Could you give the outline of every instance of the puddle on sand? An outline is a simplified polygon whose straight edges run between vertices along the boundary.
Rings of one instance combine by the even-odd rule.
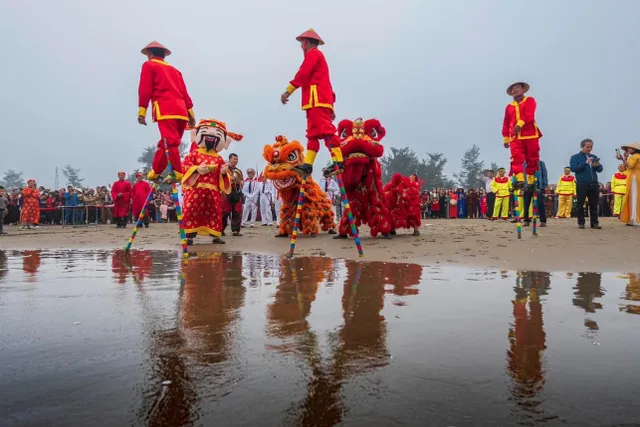
[[[525,425],[606,426],[640,424],[637,390],[640,374],[637,364],[640,351],[640,275],[487,271],[374,262],[362,263],[324,258],[283,259],[268,255],[201,254],[183,267],[178,253],[161,251],[136,251],[127,259],[121,251],[26,251],[0,253],[0,410],[3,426],[137,425],[158,426],[233,425],[305,426],[360,425],[499,426]]]

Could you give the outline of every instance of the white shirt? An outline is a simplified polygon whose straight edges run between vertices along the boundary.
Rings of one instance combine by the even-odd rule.
[[[492,193],[491,186],[492,183],[494,179],[486,176],[482,176],[481,178],[482,180],[485,184],[485,188],[487,193]]]
[[[258,190],[260,194],[260,197],[265,197],[270,202],[274,201],[275,192],[275,188],[271,182],[267,181],[264,181],[260,183],[259,184]]]
[[[339,195],[339,187],[336,181],[330,177],[328,178],[322,177],[319,181],[319,185],[322,191],[324,191],[329,197],[333,203],[334,198]]]
[[[245,196],[245,201],[252,202],[257,202],[258,192],[257,190],[260,183],[256,179],[252,179],[246,178],[243,187],[243,192]]]

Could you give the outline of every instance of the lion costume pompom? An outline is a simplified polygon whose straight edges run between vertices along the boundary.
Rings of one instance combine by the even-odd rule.
[[[422,183],[416,176],[406,177],[400,174],[395,173],[391,180],[384,188],[385,196],[391,213],[393,229],[405,228],[409,229],[421,226],[421,213],[420,190]]]
[[[282,202],[278,237],[290,236],[293,230],[301,181],[301,177],[292,169],[297,165],[301,164],[304,158],[304,149],[298,141],[289,141],[285,136],[278,136],[273,145],[264,145],[263,158],[269,163],[264,170],[264,177],[272,181]],[[331,203],[328,197],[311,177],[307,177],[304,187],[304,198],[301,216],[300,232],[306,235],[316,235],[321,229],[335,235],[334,214]]]

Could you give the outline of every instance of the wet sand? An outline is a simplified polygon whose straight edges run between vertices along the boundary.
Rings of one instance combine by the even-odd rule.
[[[550,220],[548,227],[539,229],[539,237],[532,236],[531,227],[523,227],[522,241],[517,239],[515,224],[472,219],[460,220],[431,220],[422,222],[421,236],[415,237],[407,230],[402,230],[391,240],[370,238],[366,226],[361,231],[366,261],[410,262],[428,265],[435,264],[498,269],[555,271],[638,272],[638,264],[631,254],[640,247],[637,237],[640,230],[625,226],[614,218],[602,218],[603,230],[579,230],[574,219]],[[11,226],[4,227],[9,234],[0,238],[0,249],[122,249],[132,231],[132,225],[124,230],[102,224],[98,227],[62,228],[58,226],[48,227],[44,226],[37,230],[21,230]],[[268,254],[288,254],[289,240],[285,238],[274,238],[278,228],[257,226],[243,229],[243,237],[225,237],[226,245],[211,245],[207,237],[199,237],[189,249],[194,252],[213,252],[217,251]],[[315,238],[299,236],[295,254],[326,256],[332,258],[357,259],[358,255],[353,240],[335,240],[323,233]],[[133,246],[137,249],[180,249],[176,223],[170,224],[152,224],[150,228],[140,230]]]
[[[0,410],[2,427],[133,426],[164,427],[226,426],[283,426],[306,427],[402,425],[475,427],[530,426],[598,427],[607,426],[637,426],[640,421],[637,400],[640,305],[640,274],[518,272],[380,262],[357,262],[318,257],[283,257],[249,254],[203,254],[183,264],[177,251],[135,250],[129,258],[122,250],[64,250],[0,251]]]

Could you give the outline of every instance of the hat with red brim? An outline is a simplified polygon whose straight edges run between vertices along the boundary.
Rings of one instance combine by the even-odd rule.
[[[148,51],[148,49],[153,48],[157,48],[165,50],[165,56],[169,56],[172,52],[167,48],[158,42],[154,40],[142,49],[141,52],[143,55],[147,55]]]
[[[506,92],[507,92],[508,95],[511,95],[511,91],[514,86],[519,85],[523,86],[523,93],[529,92],[530,86],[528,83],[524,82],[515,82],[508,87]]]
[[[319,46],[320,45],[324,45],[324,42],[320,37],[313,29],[314,28],[310,28],[310,29],[304,32],[297,37],[296,38],[297,41],[301,41],[304,39],[312,39],[318,41]]]

